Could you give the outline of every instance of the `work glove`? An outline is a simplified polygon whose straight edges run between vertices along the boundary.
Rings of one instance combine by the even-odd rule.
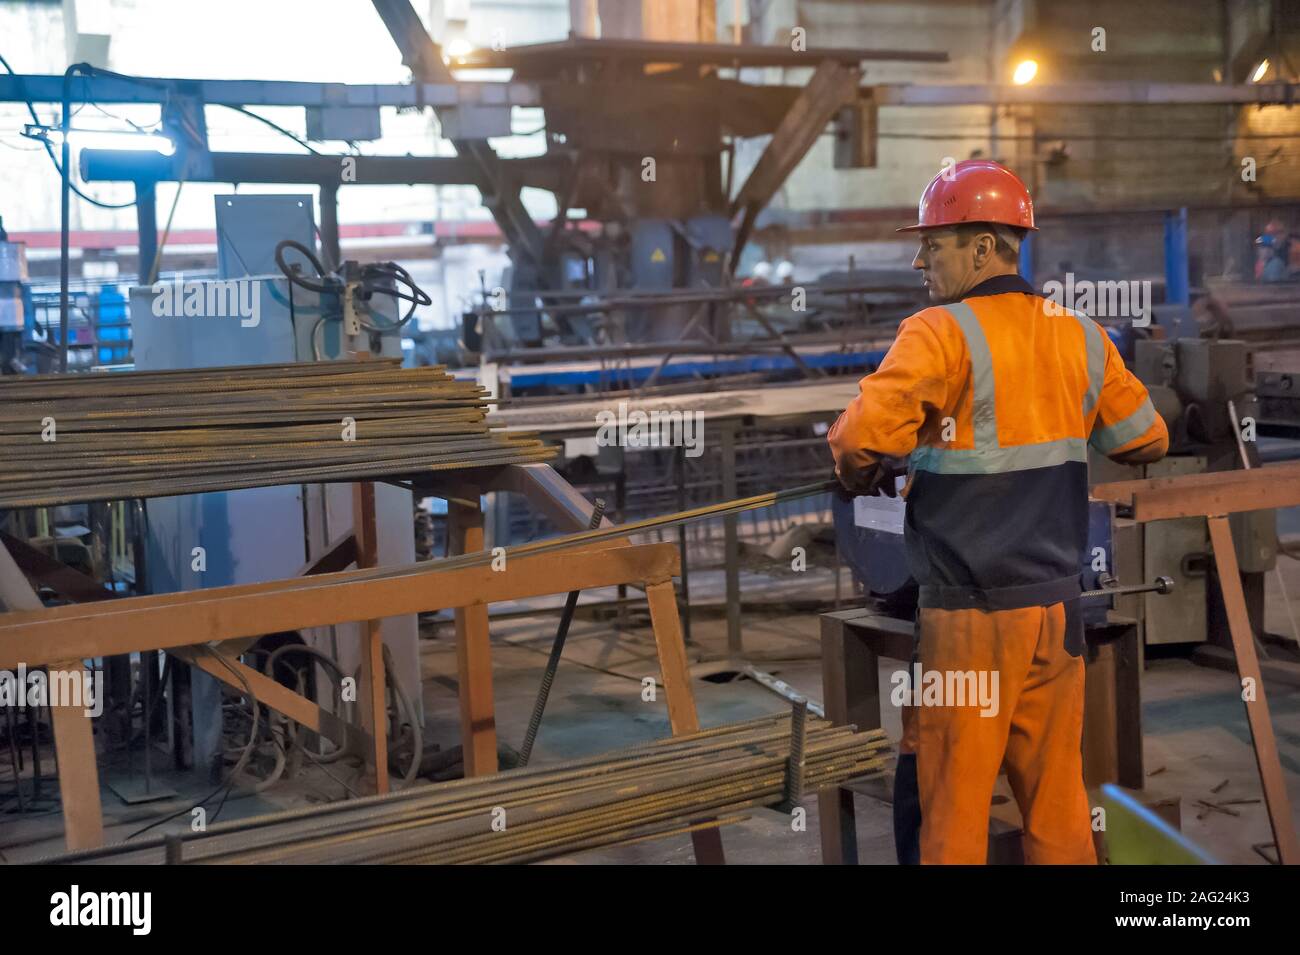
[[[881,457],[867,467],[860,469],[836,469],[836,475],[842,486],[849,496],[878,496],[882,495],[892,498],[898,497],[896,478],[900,475],[906,473],[907,460],[887,457]]]

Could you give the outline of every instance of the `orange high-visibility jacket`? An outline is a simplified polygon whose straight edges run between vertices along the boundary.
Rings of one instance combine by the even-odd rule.
[[[831,428],[828,438],[840,476],[873,467],[882,457],[907,458],[911,483],[906,506],[905,535],[909,566],[919,583],[921,607],[990,610],[1049,605],[1078,597],[1087,538],[1087,446],[1119,459],[1139,452],[1145,461],[1158,459],[1168,448],[1168,433],[1141,382],[1127,370],[1113,343],[1098,324],[1037,295],[1025,280],[1009,275],[986,280],[959,303],[925,309],[906,319],[879,369],[861,380],[860,393]]]

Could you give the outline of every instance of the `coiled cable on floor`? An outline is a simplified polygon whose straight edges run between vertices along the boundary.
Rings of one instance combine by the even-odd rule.
[[[352,723],[352,711],[356,708],[342,699],[343,672],[336,659],[328,653],[306,644],[289,643],[278,648],[269,655],[266,665],[266,673],[274,680],[284,657],[290,654],[297,654],[309,657],[329,672],[337,689],[331,698],[339,707],[336,713],[341,719]],[[319,763],[334,762],[345,753],[343,747],[335,747],[333,751],[323,754],[310,754],[313,761]],[[289,742],[293,746],[300,746],[301,724],[293,723],[296,728]],[[301,695],[306,672],[305,668],[296,668]]]
[[[402,688],[400,681],[396,679],[395,669],[389,648],[386,644],[383,648],[383,657],[387,684],[391,687],[394,698],[393,727],[392,737],[395,743],[401,740],[403,726],[409,726],[412,738],[412,750],[411,759],[402,777],[403,783],[408,785],[416,779],[422,760],[423,750],[422,721]],[[407,723],[403,723],[401,718],[403,713],[407,716]]]
[[[391,653],[385,645],[383,653],[386,683],[392,696],[391,705],[386,705],[391,733],[384,727],[392,743],[400,743],[408,727],[411,740],[411,757],[401,777],[403,784],[409,784],[416,779],[422,761],[423,749],[422,725],[417,712],[397,679]],[[269,774],[252,787],[252,792],[261,792],[280,779],[295,752],[300,752],[314,764],[324,766],[337,760],[347,752],[341,747],[320,755],[308,751],[304,745],[302,725],[288,717],[282,717],[285,730],[274,726],[272,715],[267,722],[272,743],[277,747],[275,763]],[[356,707],[344,704],[341,691],[344,675],[336,659],[326,652],[306,644],[291,643],[278,648],[268,655],[264,665],[266,674],[276,680],[279,666],[288,666],[296,671],[297,688],[300,695],[305,689],[306,668],[288,664],[284,658],[292,654],[308,657],[329,672],[339,691],[334,697],[339,706],[336,715],[350,723]],[[257,701],[248,683],[241,679],[253,710],[253,728],[239,761],[231,772],[231,780],[244,769],[251,758],[258,735]],[[359,671],[354,677],[360,682]]]

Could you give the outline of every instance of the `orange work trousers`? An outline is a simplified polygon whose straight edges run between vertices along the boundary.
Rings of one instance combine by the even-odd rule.
[[[904,733],[900,751],[915,753],[921,814],[920,855],[921,864],[984,864],[987,860],[989,811],[999,770],[1004,766],[1024,821],[1024,852],[1029,864],[1097,864],[1083,779],[1081,748],[1084,698],[1084,660],[1065,651],[1065,607],[1060,604],[995,612],[921,609],[918,653],[924,684],[928,674],[985,673],[986,686],[992,690],[991,674],[997,673],[996,713],[967,699],[966,705],[927,705],[903,706]]]

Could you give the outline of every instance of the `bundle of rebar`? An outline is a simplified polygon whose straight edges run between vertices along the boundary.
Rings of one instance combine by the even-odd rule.
[[[760,807],[791,809],[802,793],[881,772],[887,746],[883,731],[858,732],[852,727],[781,713],[590,757],[422,787],[401,792],[215,825],[204,832],[165,837],[71,854],[47,861],[66,863],[139,864],[178,862],[185,864],[470,864],[531,862],[729,823]]]
[[[534,435],[493,430],[485,420],[489,395],[478,384],[456,380],[440,366],[403,370],[395,359],[351,362],[294,363],[168,371],[14,377],[0,380],[0,506],[18,507],[174,495],[271,485],[406,477],[428,471],[543,461],[555,453]]]

